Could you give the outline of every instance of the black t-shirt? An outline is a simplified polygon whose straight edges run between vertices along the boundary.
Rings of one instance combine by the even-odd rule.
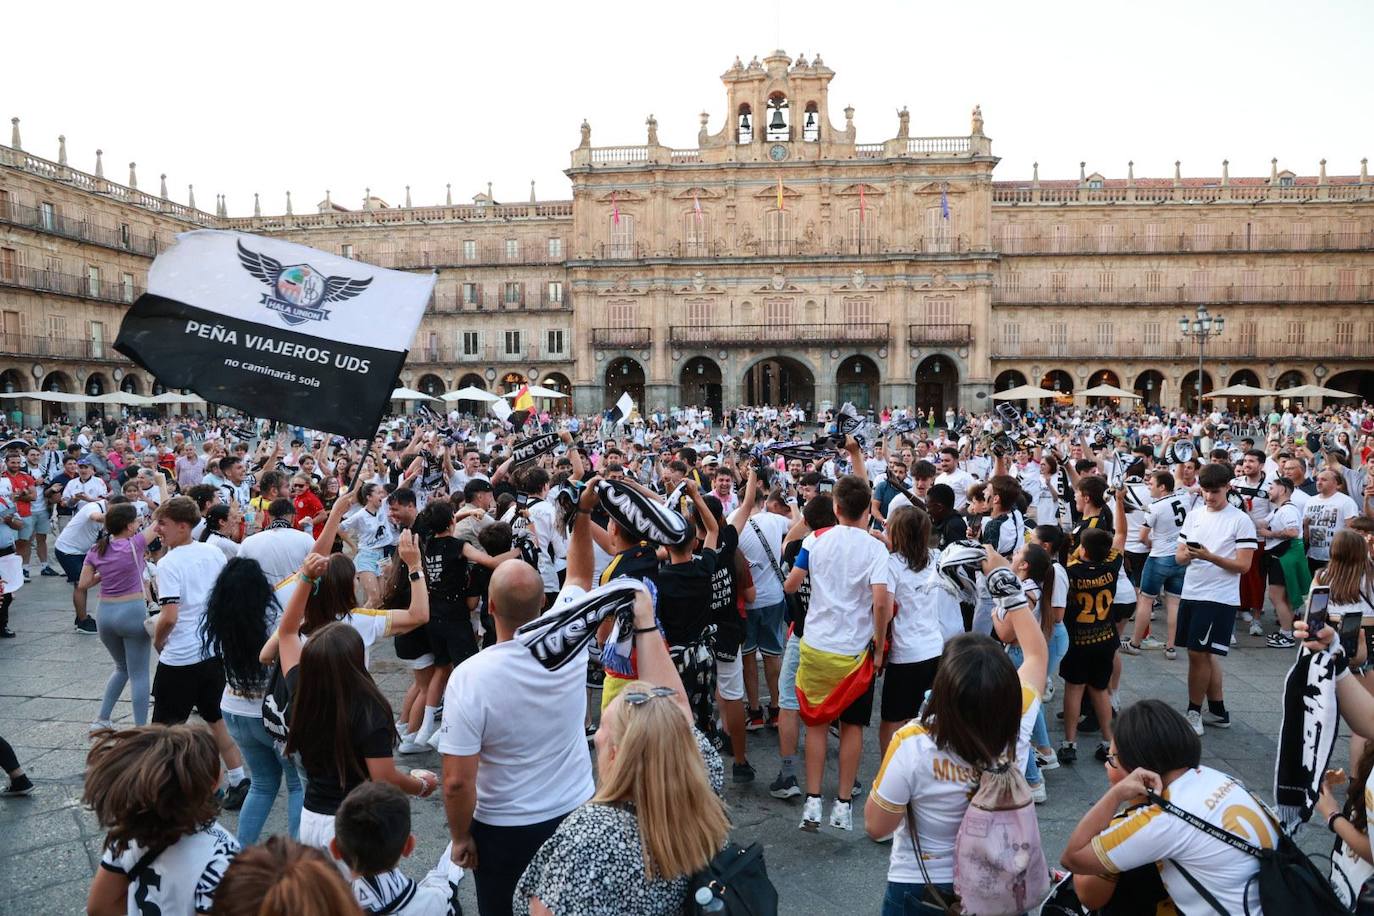
[[[743,621],[738,610],[738,593],[735,575],[735,564],[738,547],[738,533],[732,525],[725,525],[719,533],[719,544],[715,550],[716,566],[711,581],[710,618],[717,628],[716,637],[716,648],[728,655],[732,655],[738,650],[744,635]]]
[[[1104,562],[1096,563],[1072,558],[1066,567],[1069,582],[1068,599],[1064,619],[1071,646],[1098,646],[1119,638],[1111,615],[1118,577],[1121,571],[1124,555],[1113,548]]]
[[[967,538],[968,528],[967,523],[964,518],[956,514],[951,514],[939,522],[932,521],[933,534],[938,541],[938,545],[942,549],[955,541]]]
[[[1106,531],[1109,535],[1115,533],[1111,515],[1104,509],[1100,515],[1082,518],[1075,522],[1072,528],[1069,546],[1070,552],[1080,545],[1082,532],[1090,528],[1096,528]]]
[[[643,543],[616,554],[602,573],[599,584],[605,584],[618,577],[627,577],[657,583],[659,564],[656,549]]]
[[[809,604],[811,590],[809,575],[807,575],[796,592],[785,596],[788,615],[793,627],[792,633],[799,638],[804,635],[804,623]],[[780,565],[785,579],[794,567],[803,543],[802,538],[787,543],[783,549]]]
[[[717,557],[715,551],[707,551],[683,563],[664,562],[657,572],[658,601],[657,612],[670,646],[681,646],[701,641],[703,632],[712,621],[712,580],[717,567]]]
[[[395,734],[389,711],[374,702],[360,702],[353,707],[349,725],[350,743],[356,756],[357,768],[347,774],[345,783],[340,785],[337,765],[330,751],[320,755],[301,756],[306,778],[304,807],[311,812],[333,816],[350,790],[368,780],[366,759],[391,758]],[[298,665],[284,676],[293,707],[297,695],[300,666]],[[332,722],[310,723],[310,729],[330,729]],[[332,741],[320,741],[320,747],[332,748]]]
[[[465,542],[450,536],[428,538],[423,547],[423,565],[430,596],[431,616],[439,620],[467,619],[467,612],[465,597],[468,587],[468,562],[463,556]]]
[[[57,515],[62,516],[72,516],[75,511],[75,507],[62,506],[59,501],[63,490],[68,482],[76,478],[71,477],[62,472],[47,484],[49,493],[55,491],[56,495],[51,498],[51,503],[57,506]]]

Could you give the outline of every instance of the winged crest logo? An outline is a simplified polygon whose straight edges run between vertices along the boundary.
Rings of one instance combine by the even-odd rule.
[[[280,261],[259,252],[249,251],[240,240],[237,244],[240,263],[248,273],[269,287],[271,292],[262,294],[261,304],[278,313],[286,324],[296,326],[309,321],[324,321],[329,319],[331,310],[322,307],[324,303],[345,301],[358,295],[371,285],[372,278],[356,279],[340,276],[326,276],[308,264],[282,265]]]

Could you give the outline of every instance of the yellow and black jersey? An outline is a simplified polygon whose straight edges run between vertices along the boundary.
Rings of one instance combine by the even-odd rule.
[[[1093,563],[1077,557],[1071,558],[1066,568],[1069,581],[1068,601],[1064,618],[1071,645],[1098,645],[1119,638],[1111,615],[1118,577],[1122,568],[1124,554],[1113,548],[1102,563]]]

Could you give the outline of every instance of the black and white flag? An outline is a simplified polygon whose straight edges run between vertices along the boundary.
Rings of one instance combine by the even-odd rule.
[[[635,404],[628,391],[623,393],[609,413],[606,419],[611,423],[620,422],[628,418],[635,408]]]
[[[301,424],[355,438],[371,437],[387,410],[392,390],[435,282],[435,276],[382,269],[289,242],[228,231],[200,230],[179,235],[173,247],[157,256],[148,274],[148,289],[125,314],[114,348],[151,372],[167,387],[190,389],[210,402],[237,408],[255,416]]]

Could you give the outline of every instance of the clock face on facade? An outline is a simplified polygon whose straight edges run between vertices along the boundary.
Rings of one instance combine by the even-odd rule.
[[[788,155],[788,151],[786,146],[782,144],[773,144],[769,150],[769,157],[774,161],[782,161],[786,159]]]

